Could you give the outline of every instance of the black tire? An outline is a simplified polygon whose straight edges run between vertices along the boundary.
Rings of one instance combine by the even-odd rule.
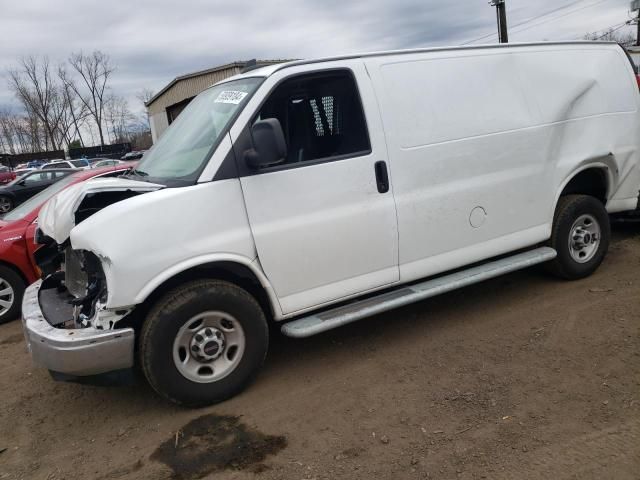
[[[548,244],[557,251],[557,257],[552,261],[546,264],[548,271],[561,278],[571,280],[581,279],[590,275],[599,267],[607,253],[610,240],[610,222],[608,214],[602,202],[594,197],[586,195],[568,195],[560,198],[555,212],[551,238]],[[596,251],[590,259],[582,264],[572,257],[569,245],[569,240],[574,223],[583,215],[588,215],[596,220],[600,229],[600,239]]]
[[[200,407],[220,402],[237,394],[251,382],[263,364],[268,348],[268,327],[264,313],[255,298],[238,286],[227,282],[215,280],[197,280],[179,287],[163,296],[151,309],[142,327],[140,337],[140,361],[143,373],[154,390],[171,402],[190,407]],[[198,383],[189,379],[180,372],[174,362],[173,351],[174,341],[180,330],[189,320],[201,313],[209,311],[217,311],[224,312],[234,317],[241,326],[244,332],[245,342],[244,351],[234,369],[225,377],[210,383]]]
[[[5,282],[10,286],[13,291],[13,298],[11,306],[6,310],[2,309],[2,313],[0,313],[0,324],[6,323],[19,317],[21,312],[21,305],[24,292],[26,286],[22,277],[10,268],[0,265],[0,290],[4,290],[3,286]],[[6,301],[8,295],[6,296],[0,296],[0,300]]]
[[[13,199],[13,198],[10,197],[5,195],[0,195],[0,204],[4,204],[5,206],[4,207],[0,207],[0,214],[4,214],[10,212],[15,207],[15,203]]]

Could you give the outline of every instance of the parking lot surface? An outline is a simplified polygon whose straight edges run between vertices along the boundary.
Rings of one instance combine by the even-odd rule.
[[[236,398],[208,409],[190,410],[175,407],[158,398],[143,381],[117,386],[53,382],[45,370],[34,368],[26,352],[19,321],[0,326],[0,479],[166,479],[224,478],[229,479],[399,479],[452,478],[637,479],[640,471],[640,224],[616,227],[609,255],[598,272],[586,280],[571,282],[556,281],[537,269],[520,272],[366,320],[311,339],[295,340],[274,335],[265,368],[254,384]]]

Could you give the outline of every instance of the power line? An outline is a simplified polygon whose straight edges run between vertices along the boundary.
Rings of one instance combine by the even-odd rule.
[[[626,26],[630,25],[633,23],[632,19],[621,24],[614,25],[600,30],[601,31],[605,31],[605,33],[599,36],[593,38],[592,40],[599,40],[625,27]],[[594,32],[594,34],[596,33],[598,32]]]
[[[586,1],[584,0],[575,0],[575,1],[560,7],[554,9],[542,14],[529,18],[526,20],[519,23],[513,24],[512,29],[517,27],[538,19],[552,14],[559,11],[563,10],[577,4]],[[470,44],[482,39],[494,36],[496,33],[490,33],[485,35],[484,35],[473,40],[463,43],[462,45]]]
[[[570,3],[547,12],[530,18],[526,20],[515,24],[512,28],[512,33],[519,33],[529,29],[567,16],[579,11],[592,7],[609,0],[599,0],[593,3],[571,11],[559,16],[554,17],[527,27],[518,31],[513,31],[513,30],[519,26],[525,25],[539,19],[569,8],[579,3],[586,1],[587,0],[577,0]],[[495,33],[490,33],[463,43],[461,45],[467,45],[483,39],[495,36]]]
[[[530,18],[517,24],[513,25],[514,28],[530,22],[538,19],[552,14],[570,7],[579,3],[581,3],[586,0],[577,0],[573,2],[557,8],[543,14],[538,15]]]
[[[571,11],[566,13],[547,20],[543,22],[536,23],[536,24],[525,27],[514,33],[520,33],[535,27],[549,23],[566,17],[575,13],[595,6],[610,0],[599,0],[594,3]]]
[[[543,14],[537,15],[519,23],[514,24],[511,28],[514,28],[527,23],[559,11],[560,11],[582,2],[586,0],[576,0],[572,2],[563,6],[556,8]],[[464,43],[461,45],[465,45],[476,42],[476,41],[496,35],[494,32],[490,33]]]

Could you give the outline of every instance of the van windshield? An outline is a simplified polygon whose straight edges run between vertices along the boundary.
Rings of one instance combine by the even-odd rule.
[[[204,167],[219,139],[226,131],[233,118],[244,106],[264,79],[260,77],[252,77],[224,83],[207,89],[194,99],[164,133],[151,150],[146,154],[132,173],[136,178],[170,186],[186,185],[194,183]]]

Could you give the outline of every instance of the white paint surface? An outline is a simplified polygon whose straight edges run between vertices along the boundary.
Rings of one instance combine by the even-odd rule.
[[[355,74],[363,101],[372,145],[371,155],[224,181],[207,182],[223,159],[223,150],[214,154],[203,183],[188,187],[162,189],[109,206],[76,227],[69,224],[80,191],[53,201],[41,214],[41,228],[59,242],[71,230],[72,247],[93,251],[104,259],[111,308],[137,305],[165,280],[189,267],[217,260],[235,261],[252,268],[270,296],[276,318],[283,318],[393,284],[429,276],[545,241],[550,235],[555,205],[562,189],[581,169],[601,168],[608,178],[608,210],[612,212],[635,206],[640,185],[640,124],[638,114],[640,97],[632,70],[622,50],[614,45],[574,44],[413,52],[290,66],[284,69],[270,68],[268,77],[239,116],[229,135],[234,141],[275,84],[287,76],[320,70],[349,67]],[[377,193],[373,163],[387,160],[392,188],[387,194]],[[488,213],[479,229],[470,225],[480,218],[470,213],[479,205]],[[225,139],[220,148],[228,153],[231,143]]]
[[[50,199],[42,208],[38,217],[38,223],[43,232],[60,244],[67,240],[75,224],[74,214],[85,196],[93,193],[107,191],[119,191],[130,190],[144,192],[153,191],[163,187],[160,185],[121,178],[95,178],[68,187]]]
[[[545,241],[550,234],[556,199],[564,184],[590,161],[614,154],[610,165],[594,160],[593,165],[605,168],[613,184],[609,194],[613,207],[619,199],[637,199],[640,182],[639,151],[638,92],[630,65],[622,49],[614,45],[566,45],[562,46],[533,46],[393,55],[364,59],[380,101],[390,156],[400,236],[400,268],[402,281],[409,281]],[[481,204],[489,214],[482,228],[470,228],[469,211]]]
[[[72,248],[92,251],[102,258],[108,285],[108,308],[138,304],[156,287],[172,276],[189,268],[216,260],[232,260],[249,266],[256,255],[247,219],[239,181],[235,180],[212,182],[186,187],[165,189],[145,194],[108,206],[75,227],[71,233]]]
[[[395,207],[392,190],[382,195],[377,190],[374,165],[378,161],[388,161],[386,147],[378,110],[375,106],[375,98],[362,62],[342,62],[342,67],[348,66],[354,70],[359,84],[370,134],[372,154],[347,159],[242,178],[241,181],[253,236],[261,263],[281,303],[284,313],[290,313],[397,282],[399,278],[397,263],[397,242],[398,236]],[[269,78],[263,89],[267,89],[292,73],[285,70]]]

